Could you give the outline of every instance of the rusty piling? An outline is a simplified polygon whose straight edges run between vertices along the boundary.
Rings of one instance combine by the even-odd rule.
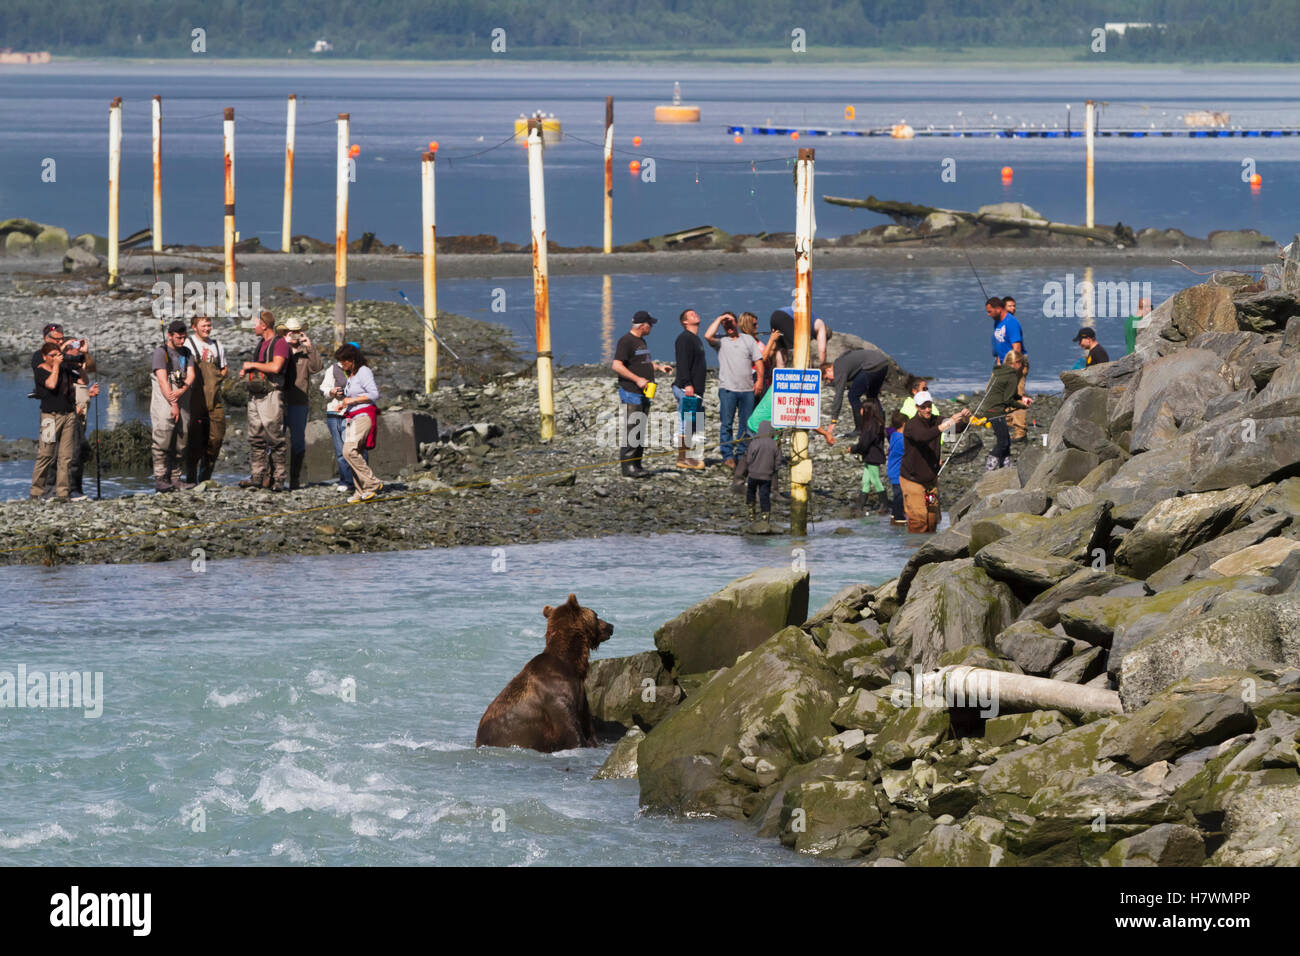
[[[540,119],[535,118],[528,121],[528,152],[534,295],[540,423],[540,439],[548,442],[554,434],[553,366],[551,348],[547,252],[547,234],[544,197],[542,124]]]

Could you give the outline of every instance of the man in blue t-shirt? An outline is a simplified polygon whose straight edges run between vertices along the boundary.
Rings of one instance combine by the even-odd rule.
[[[996,365],[1001,365],[1007,354],[1012,351],[1020,353],[1022,360],[1022,377],[1020,386],[1023,394],[1024,378],[1027,377],[1028,363],[1023,344],[1023,336],[1021,327],[1013,312],[1007,311],[1007,300],[994,296],[986,300],[986,313],[994,322],[992,337],[992,351]],[[1024,416],[1008,418],[1013,441],[1025,441],[1027,434],[1027,429]],[[1012,306],[1014,310],[1014,299],[1011,299]]]

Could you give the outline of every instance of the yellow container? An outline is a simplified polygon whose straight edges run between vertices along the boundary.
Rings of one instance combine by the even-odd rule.
[[[561,120],[552,117],[542,118],[542,129],[544,142],[557,142],[563,139]],[[514,120],[514,137],[516,141],[526,145],[527,140],[528,118],[520,117]]]
[[[648,399],[652,399],[655,395],[657,387],[655,382],[651,381],[646,384],[643,389],[643,393]]]
[[[700,110],[699,106],[677,105],[659,105],[654,108],[654,121],[658,123],[700,123]]]

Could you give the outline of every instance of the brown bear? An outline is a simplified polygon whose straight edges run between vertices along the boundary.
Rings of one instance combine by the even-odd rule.
[[[548,753],[572,748],[597,746],[596,733],[585,690],[590,651],[611,637],[613,626],[599,618],[593,610],[580,606],[574,594],[570,594],[567,601],[558,607],[544,606],[543,615],[548,619],[545,650],[530,660],[488,707],[479,724],[475,746],[521,747]]]

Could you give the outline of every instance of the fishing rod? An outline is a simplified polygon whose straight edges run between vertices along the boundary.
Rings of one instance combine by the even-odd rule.
[[[460,358],[451,348],[446,342],[439,337],[436,331],[425,317],[414,306],[400,288],[397,292],[405,304],[418,316],[421,323],[424,327],[435,339],[439,343],[450,352],[453,358],[460,362]]]
[[[959,434],[952,450],[942,463],[936,475],[936,483],[949,462],[956,456],[966,433],[969,429],[965,429]],[[971,416],[972,420],[978,417],[989,394],[996,368],[990,375],[980,402],[976,409]],[[965,246],[963,245],[963,252],[985,298],[986,302],[990,298],[974,265]]]
[[[94,408],[95,442],[96,484],[96,500],[102,500],[101,465],[101,444],[102,438],[99,427],[98,404],[98,394],[93,398]]]
[[[966,258],[972,272],[975,276],[986,301],[990,298],[986,291],[969,255],[968,251],[963,244],[963,252]]]

